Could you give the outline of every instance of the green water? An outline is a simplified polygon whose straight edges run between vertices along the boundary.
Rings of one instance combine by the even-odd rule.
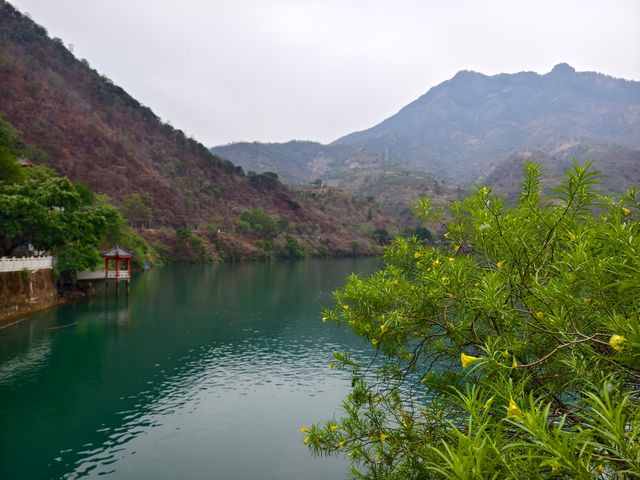
[[[331,294],[350,272],[370,273],[380,265],[378,259],[348,259],[261,264],[165,267],[134,276],[129,297],[99,294],[92,300],[50,311],[0,330],[0,479],[65,479],[106,477],[117,479],[348,479],[346,459],[314,458],[301,443],[300,425],[331,418],[350,387],[346,374],[327,369],[333,350],[348,350],[360,355],[369,348],[350,333],[319,321],[320,307],[330,304]]]

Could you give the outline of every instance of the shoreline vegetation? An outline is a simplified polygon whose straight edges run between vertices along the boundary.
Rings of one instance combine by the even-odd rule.
[[[133,252],[132,269],[137,272],[151,266],[174,262],[195,263],[257,261],[268,261],[282,259],[343,257],[380,255],[384,244],[398,232],[394,222],[385,217],[375,208],[338,191],[315,184],[305,194],[304,203],[314,209],[341,218],[341,223],[327,225],[324,216],[317,217],[307,224],[294,223],[287,216],[270,213],[259,207],[242,209],[233,221],[217,214],[208,225],[160,225],[153,221],[153,212],[142,193],[127,194],[117,206],[106,194],[98,194],[82,183],[74,182],[45,166],[32,163],[28,158],[40,158],[37,149],[25,143],[20,132],[0,114],[0,257],[29,256],[36,252],[48,252],[58,260],[50,274],[53,291],[46,291],[44,306],[56,305],[58,301],[48,297],[57,293],[60,300],[81,298],[83,294],[76,286],[75,272],[99,268],[101,263],[98,253],[118,244]],[[37,296],[26,292],[34,288],[30,285],[22,290],[15,281],[14,289],[5,289],[2,312],[12,312],[12,318],[38,308],[41,302],[33,300]],[[274,174],[259,174],[248,173],[249,181],[267,190],[285,189]],[[390,231],[383,227],[389,223]]]
[[[207,224],[192,223],[186,218],[179,224],[163,224],[154,219],[154,213],[144,193],[126,194],[117,205],[108,195],[96,193],[84,184],[60,175],[46,166],[32,163],[28,158],[37,158],[36,149],[25,144],[19,131],[0,114],[0,210],[0,256],[12,256],[14,252],[27,253],[26,248],[50,251],[59,258],[59,272],[94,267],[97,263],[96,251],[119,243],[135,253],[133,268],[172,261],[194,263],[229,261],[245,261],[313,257],[381,255],[383,245],[399,232],[396,222],[371,204],[355,199],[341,191],[318,184],[311,185],[301,193],[300,203],[292,204],[293,211],[309,208],[314,215],[297,223],[287,215],[270,212],[260,207],[244,207],[231,217],[216,213]],[[247,178],[262,189],[290,194],[275,174],[255,174],[249,171]]]
[[[93,270],[103,265],[97,253],[118,244],[134,252],[131,270],[136,271],[166,263],[204,263],[266,261],[285,259],[372,256],[380,255],[384,244],[389,242],[392,234],[385,229],[369,227],[364,233],[370,239],[341,241],[337,235],[330,249],[324,244],[322,235],[300,235],[287,218],[269,214],[260,208],[245,209],[231,227],[211,225],[205,229],[178,227],[149,228],[142,220],[149,213],[140,194],[128,196],[120,208],[113,205],[107,196],[96,194],[84,185],[60,176],[47,167],[32,164],[23,158],[30,153],[15,129],[0,117],[0,256],[29,256],[36,252],[50,252],[57,260],[53,270],[37,270],[28,275],[32,278],[24,283],[18,272],[0,273],[0,282],[12,284],[2,290],[0,309],[0,325],[28,317],[33,313],[84,298],[88,293],[78,287],[75,277],[76,271]],[[335,199],[345,200],[340,194],[316,185],[315,201],[327,206]],[[44,286],[34,286],[31,279],[48,276]]]

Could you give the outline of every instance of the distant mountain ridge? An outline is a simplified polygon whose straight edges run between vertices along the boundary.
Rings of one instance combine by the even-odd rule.
[[[552,152],[569,142],[582,144],[601,143],[612,143],[636,149],[640,149],[640,82],[626,81],[591,72],[577,72],[567,64],[560,64],[544,75],[528,72],[490,76],[468,71],[459,72],[452,79],[437,86],[393,116],[370,129],[348,135],[333,143],[340,145],[365,146],[371,150],[390,149],[390,155],[402,158],[408,167],[443,175],[451,180],[475,180],[487,167],[521,149],[531,149]]]
[[[309,143],[304,156],[299,148],[295,156],[289,154],[292,144],[234,144],[213,148],[212,151],[245,167],[259,171],[268,168],[282,175],[285,181],[298,182],[318,178],[347,177],[352,173],[370,168],[385,168],[420,172],[438,177],[449,183],[466,185],[483,177],[516,152],[524,150],[544,152],[550,154],[581,145],[584,152],[594,147],[619,146],[635,151],[640,149],[640,82],[618,79],[596,72],[577,72],[568,64],[558,64],[547,75],[527,72],[489,76],[470,71],[459,72],[451,79],[439,84],[392,116],[369,129],[349,134],[328,145]],[[259,156],[251,155],[250,150],[261,152]]]

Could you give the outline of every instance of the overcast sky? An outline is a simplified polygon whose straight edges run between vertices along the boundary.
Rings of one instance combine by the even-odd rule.
[[[7,0],[46,28],[51,36],[73,45],[74,52],[161,116],[208,146],[238,141],[282,141],[304,139],[329,142],[345,134],[375,125],[459,70],[468,69],[487,74],[530,70],[546,74],[556,63],[567,62],[580,71],[596,71],[640,81],[640,0],[489,0],[387,0]]]

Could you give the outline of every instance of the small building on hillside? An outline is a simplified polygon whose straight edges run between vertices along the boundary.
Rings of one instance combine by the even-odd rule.
[[[25,168],[29,168],[34,167],[33,163],[30,162],[30,161],[23,157],[21,157],[17,160],[21,167]]]

